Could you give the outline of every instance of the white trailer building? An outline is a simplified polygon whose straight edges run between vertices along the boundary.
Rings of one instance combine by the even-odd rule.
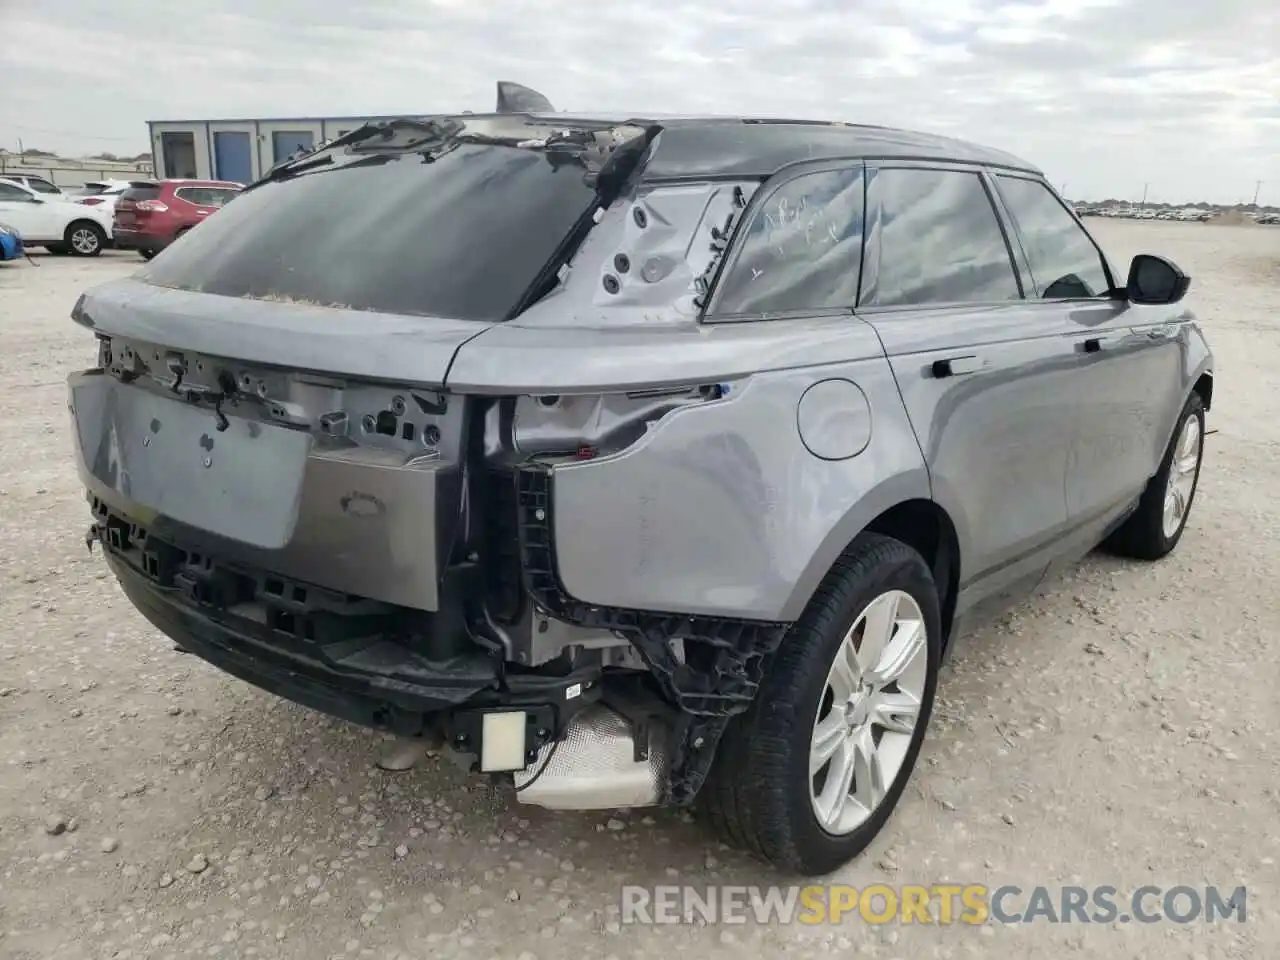
[[[336,138],[368,122],[396,119],[404,115],[313,117],[164,121],[148,122],[156,177],[212,179],[246,183],[256,180],[273,166],[299,149],[309,149],[322,142]],[[497,112],[553,112],[552,106],[540,93],[508,80],[497,83]],[[438,112],[416,116],[439,116]]]
[[[324,141],[333,139],[369,121],[395,119],[389,116],[362,117],[224,119],[184,121],[153,121],[148,123],[156,177],[212,179],[248,183],[258,178],[275,164],[300,148],[308,149]]]

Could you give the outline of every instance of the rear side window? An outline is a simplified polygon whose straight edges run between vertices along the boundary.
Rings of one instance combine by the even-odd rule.
[[[863,305],[882,306],[993,302],[1021,299],[1021,293],[1008,245],[983,180],[977,172],[905,168],[877,170],[871,183],[879,204],[879,263],[873,291],[863,287]]]
[[[355,155],[339,150],[333,160],[276,181],[268,181],[234,195],[236,200],[144,268],[141,277],[155,284],[225,296],[277,300],[381,312],[487,321],[501,320],[513,312],[561,245],[594,208],[595,195],[584,166],[538,150],[504,145],[463,142],[435,157],[421,152]]]
[[[1044,299],[1104,297],[1111,286],[1100,252],[1091,239],[1044,183],[1029,179],[1000,175],[996,180],[1010,214],[1017,223],[1032,275]]]
[[[54,194],[59,192],[58,188],[51,182],[35,177],[31,177],[27,179],[28,186],[34,191],[38,193],[49,194]]]
[[[204,188],[188,187],[184,187],[174,190],[174,196],[189,203],[200,205],[205,205],[208,203],[207,196],[207,192]]]
[[[851,308],[856,303],[862,252],[864,197],[862,169],[820,170],[785,182],[767,196],[739,241],[739,251],[728,264],[713,311],[717,316]]]
[[[206,203],[211,206],[220,207],[233,198],[240,191],[227,188],[208,188]]]
[[[18,187],[11,184],[0,183],[0,200],[24,202],[33,202],[30,194]]]

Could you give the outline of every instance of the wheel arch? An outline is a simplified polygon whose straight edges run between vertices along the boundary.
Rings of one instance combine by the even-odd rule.
[[[929,495],[927,478],[903,477],[877,489],[876,494],[864,498],[836,528],[797,586],[785,611],[785,619],[799,619],[821,583],[838,561],[864,533],[875,533],[897,539],[919,552],[929,566],[939,587],[944,644],[948,639],[954,622],[961,575],[962,550],[956,524],[946,509]],[[890,490],[898,496],[885,496]]]
[[[89,226],[95,228],[104,238],[108,236],[108,232],[101,223],[89,217],[77,217],[68,222],[63,232],[64,239],[74,229],[78,226]]]
[[[1200,396],[1206,411],[1211,410],[1213,391],[1213,373],[1211,369],[1202,372],[1193,384],[1192,391]]]
[[[954,523],[946,511],[933,499],[919,498],[902,502],[882,512],[865,527],[863,532],[876,533],[901,541],[920,553],[930,568],[939,591],[943,644],[947,644],[954,620],[960,581],[961,555],[959,540]]]

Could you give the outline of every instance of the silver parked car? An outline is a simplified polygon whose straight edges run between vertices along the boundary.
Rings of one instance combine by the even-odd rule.
[[[130,277],[85,293],[73,315],[99,341],[98,365],[69,378],[78,464],[94,514],[89,531],[135,607],[184,648],[238,677],[302,704],[406,737],[442,741],[477,771],[511,778],[519,801],[563,810],[696,803],[728,839],[788,869],[823,874],[858,854],[885,825],[921,748],[944,654],[976,605],[1035,585],[1102,542],[1127,556],[1155,561],[1178,544],[1195,494],[1213,385],[1211,352],[1183,300],[1190,279],[1161,256],[1141,255],[1121,274],[1036,167],[1000,151],[933,136],[868,126],[776,120],[565,116],[537,107],[369,125],[270,173],[197,231]]]

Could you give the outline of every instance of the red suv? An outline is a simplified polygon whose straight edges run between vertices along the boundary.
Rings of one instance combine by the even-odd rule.
[[[137,249],[148,260],[232,199],[243,188],[237,183],[206,180],[180,179],[166,179],[155,181],[135,181],[125,190],[115,208],[113,220],[114,247],[122,249]]]

